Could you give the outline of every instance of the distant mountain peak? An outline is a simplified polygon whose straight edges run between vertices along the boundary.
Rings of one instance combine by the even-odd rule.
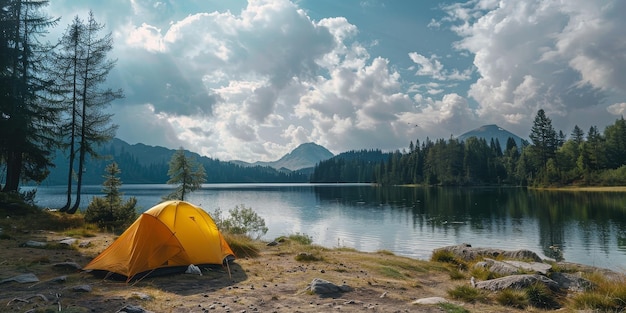
[[[301,144],[293,150],[282,157],[278,160],[269,162],[262,162],[260,161],[252,163],[248,163],[240,161],[230,161],[233,163],[243,166],[267,166],[283,170],[285,169],[293,171],[301,169],[313,167],[321,161],[332,158],[334,154],[322,146],[312,142]]]
[[[457,137],[458,141],[463,141],[471,137],[483,138],[489,142],[492,138],[498,140],[503,151],[505,149],[508,138],[512,137],[515,141],[518,147],[521,148],[526,141],[522,138],[503,128],[495,124],[488,124],[467,132]]]

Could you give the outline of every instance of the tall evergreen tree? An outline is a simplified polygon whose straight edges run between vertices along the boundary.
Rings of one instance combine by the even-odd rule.
[[[195,158],[185,156],[184,150],[182,147],[175,152],[170,160],[168,174],[170,178],[167,182],[169,184],[178,185],[178,187],[171,193],[163,199],[170,199],[184,200],[186,195],[200,188],[202,183],[206,182],[206,173],[204,167],[195,160]]]
[[[549,159],[554,158],[559,140],[556,132],[552,126],[551,119],[547,117],[544,110],[540,109],[537,113],[533,123],[529,137],[532,142],[532,146],[531,146],[534,158],[536,163],[545,170]]]
[[[45,34],[47,29],[56,24],[58,20],[44,15],[40,10],[49,3],[42,0],[23,1],[19,0],[2,0],[0,11],[0,38],[2,61],[0,61],[0,91],[2,92],[0,104],[0,161],[6,165],[5,185],[3,191],[18,191],[20,181],[26,180],[41,181],[47,176],[51,161],[51,151],[56,143],[54,126],[57,122],[59,108],[55,100],[55,92],[53,79],[46,75],[48,71],[46,58],[50,48],[40,42],[40,38]]]

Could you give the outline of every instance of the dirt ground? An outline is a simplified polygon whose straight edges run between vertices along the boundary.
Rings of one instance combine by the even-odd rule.
[[[286,243],[271,247],[259,242],[260,256],[252,258],[239,258],[228,268],[219,267],[203,271],[203,275],[179,274],[147,278],[133,282],[106,280],[67,266],[54,266],[64,262],[75,262],[82,267],[114,240],[113,234],[99,233],[94,237],[79,238],[72,249],[22,247],[27,240],[55,243],[67,236],[62,233],[46,231],[22,231],[0,241],[0,280],[27,273],[34,273],[40,282],[25,283],[7,282],[0,285],[0,312],[118,312],[129,305],[138,306],[151,312],[447,312],[439,306],[412,304],[417,298],[442,297],[451,300],[446,291],[460,284],[469,284],[469,279],[451,280],[448,268],[440,264],[396,256],[386,252],[364,253],[347,249],[325,249],[320,247],[296,245]],[[324,296],[317,295],[305,289],[314,278],[320,278],[338,285],[344,284],[351,287],[351,291]],[[471,312],[510,312],[515,310],[494,304],[452,302]],[[319,260],[305,262],[297,261],[296,256],[304,251]],[[77,247],[81,243],[87,243],[89,247]],[[540,311],[530,308],[523,311]],[[80,291],[74,289],[81,285]]]

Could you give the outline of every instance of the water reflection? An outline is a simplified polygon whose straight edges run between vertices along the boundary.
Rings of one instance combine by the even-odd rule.
[[[297,232],[310,234],[316,243],[327,247],[347,246],[366,251],[390,250],[398,254],[427,259],[432,250],[442,246],[467,242],[477,246],[487,246],[505,249],[528,249],[553,258],[561,256],[570,261],[622,270],[622,264],[626,264],[626,193],[596,192],[563,192],[528,190],[520,188],[440,188],[380,187],[368,185],[328,185],[235,184],[231,185],[205,185],[202,190],[192,193],[188,200],[201,206],[210,212],[218,208],[227,211],[237,205],[251,207],[264,218],[270,230],[266,239]],[[136,196],[143,211],[159,202],[161,197],[169,193],[171,185],[124,185],[125,196]],[[40,188],[37,195],[41,205],[55,207],[48,202],[58,198],[58,203],[64,203],[63,189]],[[100,186],[86,189],[85,202],[100,193]]]

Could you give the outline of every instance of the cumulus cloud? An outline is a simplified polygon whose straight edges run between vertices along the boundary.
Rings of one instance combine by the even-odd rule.
[[[478,104],[477,113],[483,119],[506,125],[528,125],[539,108],[545,109],[548,114],[564,117],[576,110],[586,111],[590,106],[606,106],[607,91],[617,92],[623,96],[626,92],[625,81],[626,51],[626,41],[618,39],[626,24],[625,20],[616,13],[626,9],[624,1],[605,1],[601,2],[575,1],[558,2],[550,1],[502,1],[480,0],[448,6],[445,10],[448,14],[446,21],[454,21],[453,30],[462,37],[456,44],[456,49],[468,51],[474,55],[474,64],[480,77],[470,88],[469,94]]]

